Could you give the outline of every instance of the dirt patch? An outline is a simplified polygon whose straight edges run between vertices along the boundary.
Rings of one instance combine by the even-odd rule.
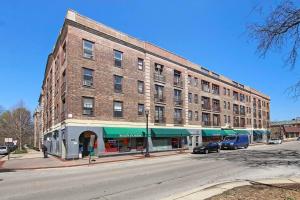
[[[256,184],[254,185],[237,187],[227,191],[219,195],[217,195],[207,199],[208,200],[258,200],[256,199],[263,200],[300,200],[300,184],[284,184],[268,185],[264,185]]]

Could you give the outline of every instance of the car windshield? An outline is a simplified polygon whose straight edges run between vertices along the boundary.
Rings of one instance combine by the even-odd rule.
[[[224,141],[235,140],[237,138],[234,136],[228,136],[224,138]]]

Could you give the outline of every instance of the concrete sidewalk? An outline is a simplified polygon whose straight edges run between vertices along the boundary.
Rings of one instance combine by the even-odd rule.
[[[70,167],[81,166],[99,164],[103,163],[116,162],[134,160],[141,159],[145,159],[144,155],[140,154],[125,155],[97,158],[99,157],[92,157],[93,162],[89,163],[89,158],[87,157],[82,159],[72,160],[63,160],[57,157],[51,155],[47,158],[43,158],[42,152],[38,152],[33,150],[29,150],[27,154],[20,154],[17,156],[11,156],[11,160],[7,160],[7,156],[0,160],[0,172],[19,170],[29,170],[38,169],[57,168]],[[168,152],[159,152],[151,153],[150,159],[153,158],[167,156],[177,155],[191,153],[190,151],[181,152],[175,151],[170,151]]]
[[[248,180],[243,180],[231,182],[227,182],[221,183],[215,184],[217,183],[202,186],[197,188],[180,194],[176,194],[163,199],[161,200],[203,200],[207,199],[216,195],[222,194],[224,192],[237,187],[255,184],[284,184],[299,183],[300,185],[300,178],[291,178],[287,179],[272,179],[254,180],[256,181]]]

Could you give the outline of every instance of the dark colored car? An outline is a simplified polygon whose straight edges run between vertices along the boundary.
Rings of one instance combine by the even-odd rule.
[[[193,153],[204,153],[206,154],[210,152],[220,152],[220,147],[219,143],[215,142],[212,142],[208,143],[208,144],[196,147],[193,149]]]
[[[221,147],[221,149],[233,149],[235,150],[239,148],[248,148],[249,144],[249,139],[248,135],[233,135],[229,136],[226,136],[223,141]]]

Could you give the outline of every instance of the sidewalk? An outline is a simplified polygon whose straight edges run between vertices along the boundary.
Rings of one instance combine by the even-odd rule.
[[[299,183],[300,185],[300,178],[290,178],[288,179],[266,179],[253,181],[251,180],[244,180],[232,182],[229,182],[214,184],[205,185],[195,189],[179,194],[175,194],[166,198],[162,199],[163,200],[204,200],[227,191],[234,188],[242,186],[250,185],[255,184],[282,184]]]
[[[92,157],[93,161],[89,165],[89,158],[87,157],[82,159],[72,160],[63,160],[57,157],[50,155],[47,159],[43,158],[43,153],[32,150],[29,150],[27,154],[12,155],[10,160],[7,160],[7,156],[0,159],[0,172],[6,171],[25,170],[56,168],[70,167],[90,165],[105,163],[116,162],[134,160],[141,159],[145,159],[144,155],[140,154],[129,155],[125,155],[97,158],[99,157]],[[188,151],[184,151],[186,152],[181,153],[177,151],[171,151],[167,152],[159,152],[151,153],[150,159],[158,157],[168,156],[191,153]]]

